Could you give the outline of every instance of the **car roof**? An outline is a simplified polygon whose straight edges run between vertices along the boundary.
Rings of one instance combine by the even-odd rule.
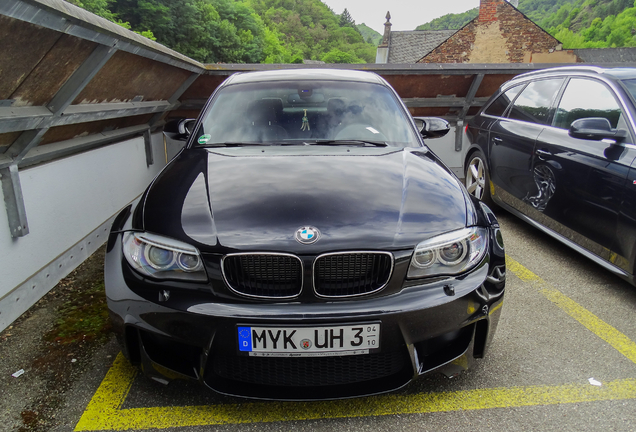
[[[344,81],[355,81],[381,84],[386,85],[386,82],[377,74],[370,72],[340,69],[282,69],[278,70],[258,71],[232,74],[224,83],[224,85],[242,83],[246,83],[270,81],[311,80]]]
[[[636,78],[636,68],[605,68],[593,66],[566,66],[562,67],[558,67],[528,72],[517,76],[510,81],[530,77],[555,74],[556,73],[561,74],[570,74],[582,73],[603,75],[604,76],[615,79],[623,79]]]

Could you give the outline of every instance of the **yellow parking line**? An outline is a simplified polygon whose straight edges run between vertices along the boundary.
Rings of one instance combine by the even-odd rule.
[[[507,269],[511,271],[522,280],[529,283],[556,305],[599,337],[604,340],[626,357],[636,364],[636,344],[622,333],[612,326],[606,323],[571,299],[552,287],[536,275],[508,256],[506,256],[506,263]]]
[[[163,429],[173,427],[270,422],[355,417],[475,410],[616,400],[636,399],[636,379],[625,379],[606,382],[600,387],[584,384],[480,389],[438,393],[424,393],[412,395],[387,395],[338,401],[316,402],[256,402],[202,406],[137,408],[121,409],[133,383],[137,372],[120,353],[75,427],[75,431]],[[624,335],[552,287],[536,275],[508,256],[506,260],[508,269],[524,281],[529,283],[555,304],[632,361],[636,362],[636,344]]]
[[[120,353],[77,425],[75,431],[159,429],[173,427],[251,423],[355,417],[475,410],[616,400],[636,399],[636,379],[626,379],[606,382],[600,387],[584,384],[552,386],[537,386],[483,389],[438,393],[424,393],[412,395],[388,395],[340,401],[314,402],[257,402],[201,406],[142,408],[120,409],[136,375],[136,371]]]

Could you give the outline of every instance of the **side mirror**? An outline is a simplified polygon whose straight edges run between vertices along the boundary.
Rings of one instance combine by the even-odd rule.
[[[415,122],[423,138],[437,138],[445,136],[450,130],[450,124],[445,120],[440,118],[434,117],[414,117]]]
[[[627,131],[623,129],[612,129],[610,122],[606,118],[598,117],[591,117],[589,118],[583,118],[575,120],[571,125],[568,132],[571,137],[582,139],[591,140],[595,140],[599,141],[605,139],[610,139],[618,142],[624,140],[627,136]]]
[[[177,118],[169,121],[165,124],[163,132],[168,138],[175,140],[183,141],[187,141],[187,140],[191,134],[196,122],[196,119]]]

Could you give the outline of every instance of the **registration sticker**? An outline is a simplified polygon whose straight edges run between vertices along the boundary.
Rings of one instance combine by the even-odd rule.
[[[211,139],[211,135],[209,134],[204,134],[198,138],[198,143],[201,144],[205,144]]]
[[[355,355],[366,354],[380,349],[380,330],[381,324],[376,322],[342,326],[314,327],[272,327],[238,326],[238,351],[251,356],[272,357],[306,357]]]

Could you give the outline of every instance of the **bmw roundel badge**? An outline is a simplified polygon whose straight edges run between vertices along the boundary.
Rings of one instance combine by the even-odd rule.
[[[298,229],[295,234],[295,238],[299,243],[304,244],[311,244],[316,242],[320,237],[320,232],[317,228],[309,226],[305,226]]]

